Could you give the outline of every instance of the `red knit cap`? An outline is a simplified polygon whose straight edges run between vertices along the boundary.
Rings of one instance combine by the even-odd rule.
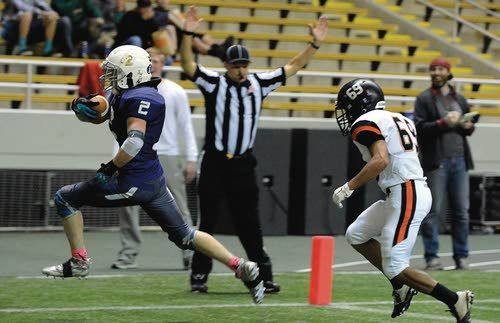
[[[433,67],[440,66],[446,68],[449,72],[451,68],[451,64],[444,58],[437,58],[432,60],[429,66],[429,69],[432,69]]]

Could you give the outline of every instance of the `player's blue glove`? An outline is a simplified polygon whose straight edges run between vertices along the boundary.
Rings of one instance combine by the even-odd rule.
[[[102,163],[100,168],[97,171],[95,177],[98,182],[101,186],[105,186],[110,180],[113,175],[118,169],[118,167],[114,164],[112,160],[106,164]]]
[[[82,121],[88,121],[96,119],[99,114],[91,108],[96,106],[100,103],[89,100],[99,94],[95,93],[86,96],[77,98],[72,101],[71,108],[75,113],[78,119]]]

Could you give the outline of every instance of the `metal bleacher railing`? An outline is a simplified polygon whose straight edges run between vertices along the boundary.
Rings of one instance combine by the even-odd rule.
[[[76,76],[66,75],[45,75],[35,74],[36,67],[41,66],[47,67],[52,66],[79,68],[83,66],[84,62],[80,60],[61,60],[55,61],[40,59],[19,60],[19,58],[0,58],[0,65],[24,65],[26,69],[26,74],[6,74],[3,80],[11,80],[0,82],[0,100],[7,101],[19,100],[24,102],[24,109],[34,109],[33,102],[47,102],[68,103],[75,96],[71,94],[35,94],[34,90],[78,91],[79,87],[75,84],[68,84],[75,80]],[[331,86],[298,86],[284,86],[285,91],[274,92],[269,96],[274,97],[299,98],[306,100],[302,102],[275,102],[271,99],[264,107],[270,109],[321,111],[332,111],[334,106],[330,103],[336,98],[335,92],[338,88]],[[324,84],[330,84],[330,78],[351,78],[366,77],[378,80],[428,81],[429,77],[424,75],[404,74],[362,73],[338,72],[305,71],[299,71],[298,76],[310,76],[327,78]],[[411,109],[411,105],[403,105],[414,101],[416,90],[408,89],[394,89],[387,91],[386,100],[392,102],[390,110],[401,112]],[[500,115],[500,97],[496,95],[485,96],[478,93],[477,98],[468,98],[469,103],[474,106],[481,106],[478,110],[485,115]],[[483,78],[469,78],[457,77],[452,80],[459,88],[467,84],[500,86],[500,80]],[[190,97],[192,106],[203,107],[203,102],[199,91],[189,82],[179,81],[191,96],[200,96],[197,100]],[[164,71],[180,73],[182,68],[176,66],[164,67]],[[325,99],[325,103],[307,102],[307,99]],[[8,91],[10,89],[24,89],[24,92],[13,93]],[[224,68],[214,68],[214,70],[224,72]],[[477,92],[468,92],[471,97]]]
[[[482,53],[486,53],[490,46],[491,42],[496,42],[500,43],[500,37],[499,37],[490,31],[475,24],[476,23],[496,23],[500,22],[500,15],[497,13],[482,5],[470,0],[462,1],[453,1],[453,12],[444,9],[444,7],[450,7],[450,1],[444,2],[421,0],[416,0],[416,2],[425,6],[429,13],[435,11],[444,16],[455,21],[451,25],[453,29],[451,31],[452,39],[457,39],[461,26],[465,26],[483,35],[483,44]],[[464,16],[460,14],[461,9],[463,8],[464,4],[468,4],[469,6],[482,11],[483,15],[469,16]]]

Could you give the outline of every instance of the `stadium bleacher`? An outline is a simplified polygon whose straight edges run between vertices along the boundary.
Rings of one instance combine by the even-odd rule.
[[[372,17],[367,9],[358,7],[353,2],[329,1],[323,6],[319,6],[317,1],[306,3],[285,3],[281,1],[243,1],[201,0],[196,3],[201,12],[206,33],[218,40],[232,35],[236,41],[249,47],[253,59],[252,68],[275,68],[285,63],[304,47],[310,37],[307,33],[307,25],[315,21],[318,15],[325,14],[329,17],[330,35],[307,68],[307,71],[367,73],[367,75],[394,74],[396,79],[384,79],[380,81],[388,96],[401,97],[413,97],[421,91],[423,82],[411,82],[411,76],[428,76],[426,69],[428,61],[443,54],[434,49],[429,40],[415,39],[408,34],[400,33],[396,24],[386,22],[380,17]],[[2,82],[19,83],[35,83],[66,86],[75,86],[78,69],[57,67],[49,69],[42,74],[33,73],[29,75],[19,66],[9,73],[2,73]],[[479,85],[473,80],[493,78],[493,75],[479,75],[457,57],[449,57],[455,76],[471,78],[471,82],[461,84],[464,95],[469,99],[499,100],[498,85]],[[333,76],[326,78],[304,76],[291,79],[288,85],[280,89],[280,93],[335,94],[341,81],[347,79]],[[324,97],[312,98],[280,97],[270,98],[265,108],[272,109],[292,109],[330,111],[332,107],[331,100]],[[35,91],[29,96],[32,101],[38,103],[62,103],[52,108],[64,109],[73,96],[67,87],[56,90],[49,88]],[[0,102],[25,101],[25,90],[21,87],[14,91],[12,86],[5,88],[0,87]],[[23,57],[19,60],[35,60],[43,62],[56,62],[81,67],[82,59]],[[199,62],[210,67],[220,67],[220,61],[206,56],[199,56]],[[188,89],[194,89],[192,82],[180,81],[180,76],[168,75]],[[183,0],[172,0],[171,4],[185,8],[192,2]],[[500,104],[494,105],[477,104],[473,107],[494,110]],[[412,106],[401,100],[400,110],[405,111]],[[200,106],[199,98],[192,100],[192,106]],[[445,1],[431,1],[436,4],[450,5]],[[127,0],[128,6],[133,8],[135,1]],[[0,56],[0,60],[6,58],[13,56]],[[399,105],[393,105],[397,111]],[[485,59],[491,58],[485,54]]]
[[[350,218],[355,218],[355,211],[377,195],[369,186],[357,192],[358,198],[342,209],[333,209],[330,190],[360,163],[351,158],[347,140],[337,133],[335,120],[323,118],[333,114],[335,97],[342,83],[356,77],[373,78],[383,86],[389,111],[411,113],[415,97],[430,84],[428,65],[433,58],[446,56],[453,65],[453,83],[480,115],[500,120],[500,78],[498,73],[479,71],[466,59],[440,50],[432,39],[407,34],[405,28],[356,4],[361,1],[329,0],[321,7],[318,0],[170,0],[171,5],[184,9],[196,2],[203,16],[202,31],[219,41],[233,35],[236,42],[248,46],[252,57],[251,70],[277,68],[305,48],[310,38],[307,25],[323,13],[329,17],[329,36],[310,64],[265,100],[263,115],[279,116],[284,118],[261,118],[255,152],[258,158],[257,179],[270,175],[274,188],[260,182],[259,209],[265,234],[280,235],[266,237],[266,245],[277,257],[272,265],[285,292],[280,296],[270,295],[263,307],[251,306],[243,285],[233,286],[234,274],[218,263],[214,265],[208,297],[188,291],[188,277],[173,264],[178,254],[177,248],[166,248],[164,232],[145,232],[139,269],[118,272],[109,266],[119,241],[116,232],[119,222],[116,210],[84,207],[87,244],[93,258],[92,279],[73,282],[40,279],[40,269],[67,250],[62,231],[62,221],[56,210],[54,194],[61,186],[94,176],[98,163],[110,159],[112,136],[104,123],[101,127],[79,122],[68,109],[78,90],[77,80],[80,69],[89,60],[70,58],[0,55],[0,113],[4,124],[0,179],[0,227],[4,260],[1,267],[0,310],[1,322],[60,321],[228,321],[318,322],[323,321],[388,321],[392,304],[386,278],[356,254],[342,236]],[[446,269],[435,273],[437,280],[454,282],[460,288],[471,286],[478,297],[472,314],[475,321],[492,322],[498,318],[499,291],[490,283],[498,279],[499,236],[474,234],[470,236],[470,272],[452,270],[452,244],[444,241],[441,252]],[[425,22],[426,8],[412,0],[374,0],[392,7],[393,12],[478,55],[482,60],[495,62],[500,52],[495,42],[484,51],[484,35],[463,28],[458,36],[452,34],[452,21],[435,16]],[[323,307],[309,305],[306,300],[311,268],[310,237],[296,234],[335,235],[335,265],[327,263],[325,272],[335,268],[334,302]],[[470,140],[477,170],[498,172],[500,156],[493,147],[499,127],[482,120]],[[178,61],[165,68],[168,77],[186,89],[194,112],[193,123],[198,140],[202,138],[204,126],[204,100],[194,83],[183,78]],[[441,303],[418,298],[402,321],[452,320]],[[475,15],[476,8],[466,1],[428,0],[432,4],[451,9],[457,4],[462,8],[462,18],[481,25],[500,37],[499,18]],[[484,176],[477,190],[471,188],[472,203],[481,196],[481,211],[471,203],[471,232],[475,227],[474,209],[481,214],[479,224],[483,225],[485,218],[482,209],[487,208]],[[216,232],[235,255],[244,253],[237,240],[225,232]],[[197,60],[208,67],[224,71],[218,58],[198,55]],[[194,217],[198,214],[195,180],[187,190]],[[144,231],[159,230],[154,221],[141,215],[139,221]],[[412,264],[423,268],[422,246],[417,244]],[[490,10],[500,10],[498,1],[479,1]],[[297,225],[292,213],[297,210],[305,220]],[[291,232],[292,225],[304,226],[303,233]],[[304,190],[301,194],[290,194],[292,185]],[[295,207],[289,200],[303,201],[303,209]],[[16,106],[32,112],[9,109],[12,101]],[[492,227],[500,233],[498,215]],[[128,8],[135,7],[136,0],[126,0]]]
[[[494,61],[500,49],[500,43],[498,39],[492,41],[491,37],[483,32],[497,35],[500,27],[500,15],[496,12],[500,7],[499,3],[488,1],[476,1],[472,2],[464,1],[431,0],[427,1],[398,1],[378,0],[377,2],[382,4],[405,17],[410,17],[420,25],[430,29],[453,42],[461,45],[471,52],[476,52],[485,59]],[[465,24],[454,20],[455,15],[466,22]],[[470,24],[478,28],[474,28],[466,24]],[[490,52],[493,55],[483,55]]]

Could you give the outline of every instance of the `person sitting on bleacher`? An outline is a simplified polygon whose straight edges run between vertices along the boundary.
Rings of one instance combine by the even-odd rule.
[[[180,47],[182,39],[182,30],[184,23],[184,15],[178,10],[169,8],[170,0],[156,0],[157,5],[154,9],[155,13],[155,19],[160,26],[165,26],[168,28],[172,28],[173,32],[169,32],[170,39],[174,44],[175,52],[177,52]],[[234,40],[232,36],[227,37],[221,44],[214,43],[214,41],[208,34],[196,33],[193,38],[193,52],[220,58],[224,62],[226,50],[233,44]]]
[[[160,28],[157,22],[154,18],[154,12],[151,0],[137,0],[137,7],[124,15],[117,27],[117,35],[115,39],[115,47],[122,45],[133,45],[144,48],[153,47],[152,34]]]
[[[18,41],[17,55],[33,55],[33,51],[28,50],[28,43],[35,43],[45,39],[45,42],[42,53],[43,56],[50,56],[54,53],[53,46],[53,40],[56,32],[57,22],[59,17],[57,13],[51,9],[49,5],[43,0],[11,0],[6,2],[6,8],[4,12],[4,30],[2,34],[3,38],[12,44]]]
[[[56,11],[62,18],[61,18],[66,25],[71,31],[73,43],[80,43],[80,52],[79,56],[84,58],[89,57],[91,50],[94,46],[98,34],[97,30],[104,22],[100,8],[96,4],[93,0],[87,0],[83,1],[77,0],[51,0],[51,8]]]
[[[96,0],[97,3],[101,11],[103,18],[105,22],[105,25],[109,24],[118,25],[121,20],[127,11],[126,10],[125,0]]]
[[[113,47],[114,41],[117,34],[117,26],[127,11],[126,9],[125,0],[96,0],[96,2],[101,11],[104,22],[100,27],[99,32],[93,52],[101,57],[106,57],[110,52]]]

